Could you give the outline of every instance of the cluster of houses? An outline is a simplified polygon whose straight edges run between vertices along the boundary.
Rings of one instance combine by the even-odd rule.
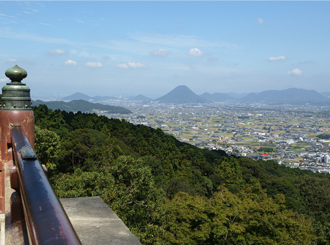
[[[329,141],[320,139],[317,135],[327,133],[330,129],[330,124],[322,114],[322,110],[327,112],[327,108],[301,108],[297,107],[283,108],[272,107],[268,108],[260,107],[247,107],[227,105],[172,105],[152,103],[147,105],[140,103],[126,105],[134,114],[122,115],[107,115],[109,116],[124,119],[134,124],[142,124],[150,127],[161,128],[164,132],[174,136],[180,141],[189,143],[201,148],[218,149],[223,150],[230,154],[249,157],[255,159],[275,160],[282,164],[309,170],[326,172],[329,166],[330,170],[330,158],[328,154],[330,150]]]

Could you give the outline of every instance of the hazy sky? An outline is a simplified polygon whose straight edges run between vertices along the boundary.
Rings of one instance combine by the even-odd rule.
[[[238,93],[257,92],[273,89],[280,90],[293,87],[307,89],[313,89],[319,92],[330,91],[330,2],[151,2],[115,2],[111,1],[91,2],[6,2],[0,1],[0,87],[4,86],[6,81],[5,70],[17,64],[28,72],[28,77],[23,81],[29,86],[33,97],[59,97],[79,92],[92,96],[99,95],[134,95],[141,94],[152,97],[163,95],[179,85],[186,85],[197,94],[220,92],[234,92]]]

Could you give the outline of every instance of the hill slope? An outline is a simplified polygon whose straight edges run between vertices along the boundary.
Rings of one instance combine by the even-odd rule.
[[[124,120],[112,119],[94,114],[55,112],[42,105],[33,108],[36,121],[36,151],[41,162],[46,165],[52,175],[51,180],[57,195],[62,198],[99,195],[117,214],[140,240],[142,244],[203,244],[207,245],[220,244],[229,237],[229,244],[329,244],[329,238],[326,232],[330,215],[330,176],[280,165],[273,161],[254,160],[242,157],[238,158],[228,156],[223,152],[197,148],[188,144],[182,143],[167,135],[160,129],[155,129],[140,125],[134,125]],[[227,222],[237,216],[234,224],[240,230],[230,231],[232,225]],[[201,232],[196,227],[207,227]],[[227,231],[219,234],[219,230]],[[52,151],[46,151],[47,147]]]
[[[184,85],[180,85],[165,95],[155,100],[164,103],[172,103],[176,104],[193,103],[205,103],[209,102],[209,101],[199,96],[192,91],[186,86]]]
[[[71,111],[78,112],[76,111],[86,112],[90,112],[94,109],[100,110],[107,111],[110,113],[114,113],[127,114],[132,113],[131,111],[127,109],[122,107],[105,105],[97,103],[93,103],[83,100],[73,100],[69,102],[57,101],[46,102],[39,100],[35,100],[37,101],[33,101],[33,106],[37,106],[41,104],[43,104],[50,108],[54,110],[58,109],[66,111]]]

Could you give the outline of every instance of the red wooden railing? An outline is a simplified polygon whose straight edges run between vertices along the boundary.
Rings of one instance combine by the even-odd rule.
[[[14,167],[11,171],[11,184],[13,189],[15,189],[20,196],[22,203],[30,244],[40,244],[44,245],[57,244],[81,244],[63,208],[55,194],[48,180],[43,168],[39,162],[26,134],[20,125],[13,125],[10,130],[13,153]]]

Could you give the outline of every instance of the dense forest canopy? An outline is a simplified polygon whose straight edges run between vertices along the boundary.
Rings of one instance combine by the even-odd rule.
[[[253,160],[248,158],[228,156],[225,152],[200,149],[188,144],[179,142],[159,129],[154,129],[141,125],[134,125],[124,120],[112,119],[94,114],[68,112],[48,109],[44,104],[33,108],[36,121],[36,151],[41,162],[49,169],[51,183],[59,198],[67,197],[100,196],[112,208],[143,244],[330,244],[330,176],[282,166],[273,161]]]

